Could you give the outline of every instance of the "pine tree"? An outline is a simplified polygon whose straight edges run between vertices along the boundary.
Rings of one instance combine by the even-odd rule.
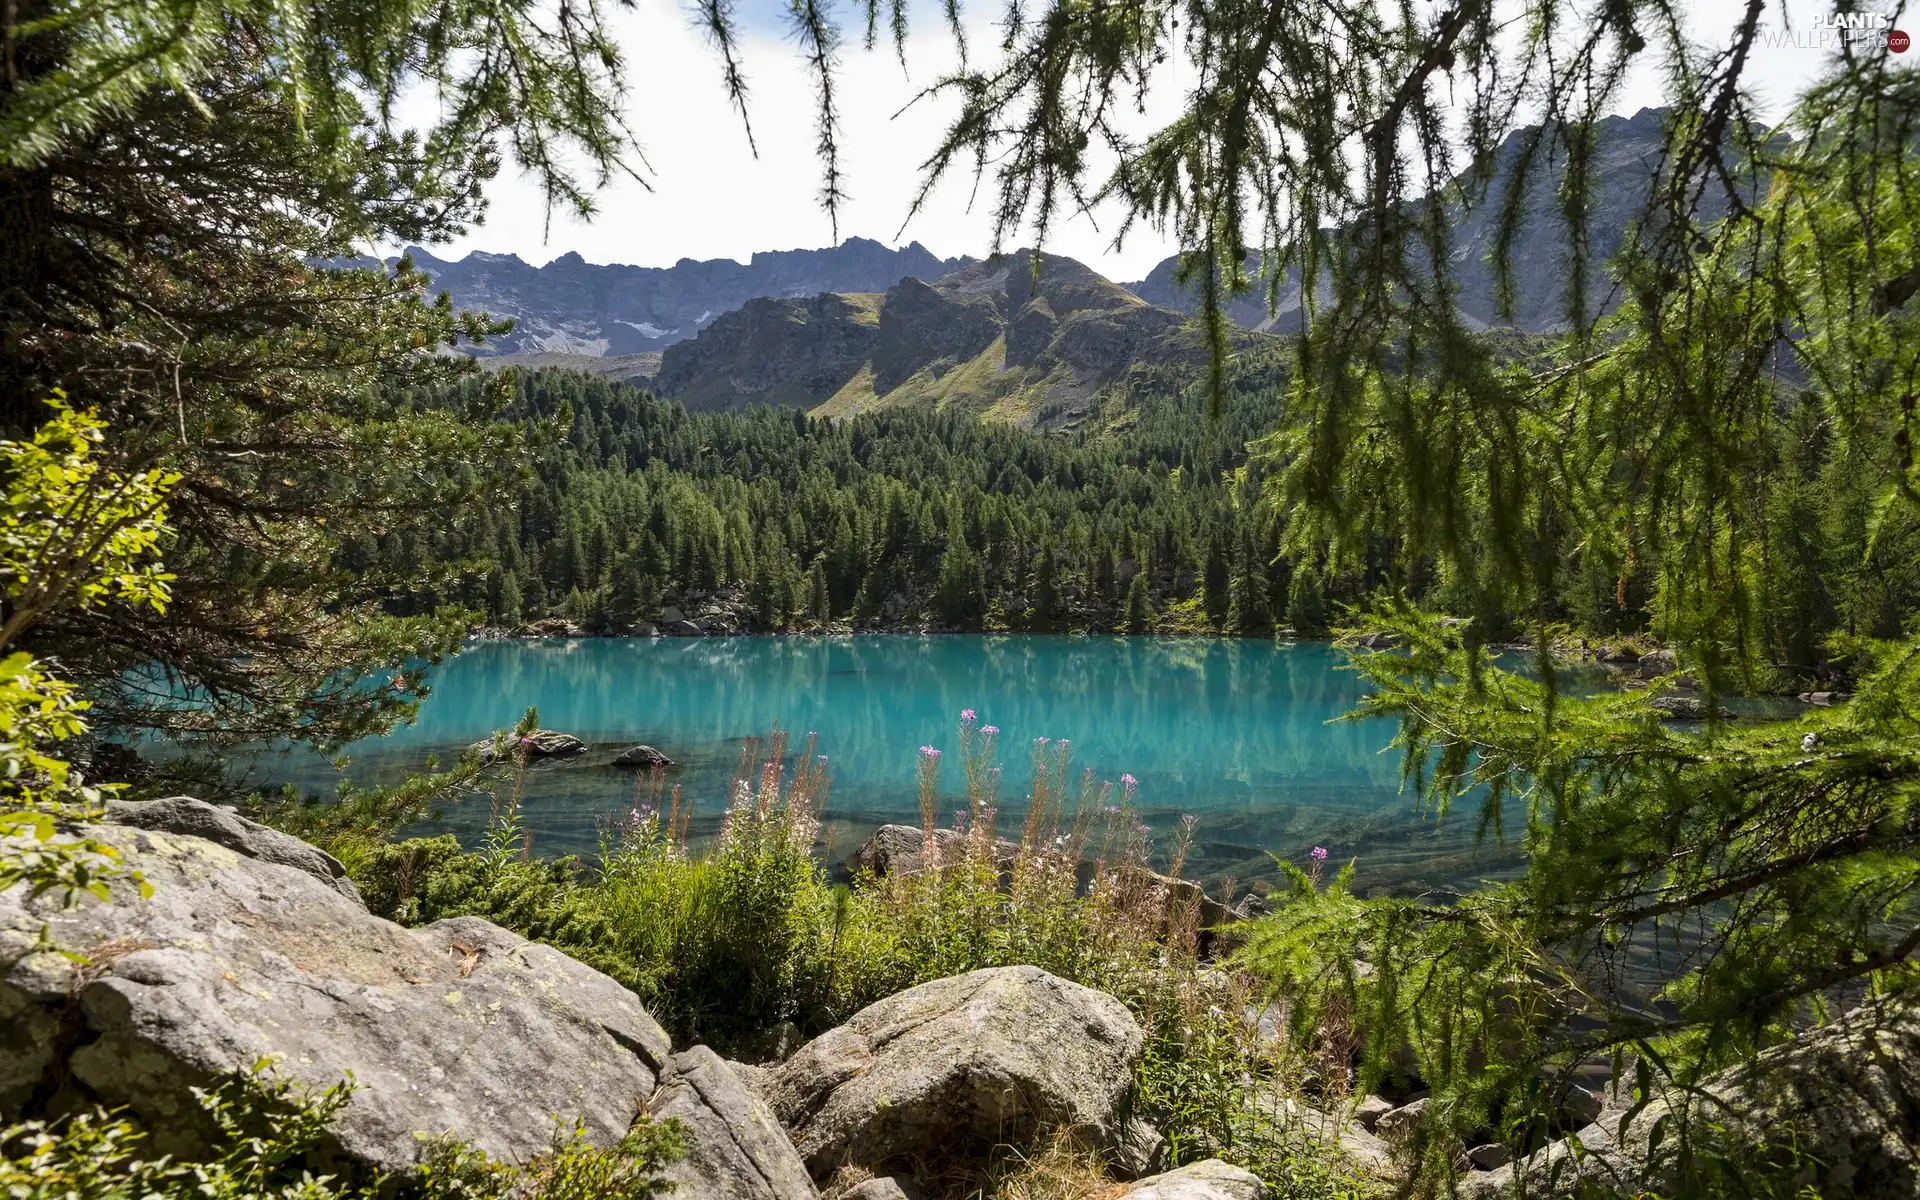
[[[1220,531],[1216,528],[1210,533],[1203,575],[1203,606],[1211,623],[1219,628],[1226,624],[1232,600],[1229,570]]]
[[[512,626],[520,621],[522,613],[522,596],[517,577],[513,572],[502,572],[499,595],[494,605],[494,617],[503,626]]]
[[[1033,591],[1033,602],[1029,619],[1030,626],[1035,630],[1046,631],[1055,628],[1060,614],[1060,600],[1057,587],[1055,554],[1052,544],[1043,545],[1035,571]]]
[[[935,595],[936,603],[942,618],[949,625],[963,629],[978,629],[985,611],[982,564],[966,542],[959,506],[956,502],[950,508],[946,548],[941,558]]]
[[[809,598],[807,610],[809,618],[822,625],[832,620],[832,609],[824,561],[823,557],[815,557],[809,575]]]
[[[1125,613],[1125,631],[1130,634],[1144,634],[1152,631],[1154,612],[1145,571],[1143,571],[1135,574],[1129,587]]]

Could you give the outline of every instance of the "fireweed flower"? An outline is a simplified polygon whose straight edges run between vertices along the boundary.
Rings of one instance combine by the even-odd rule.
[[[961,710],[960,716],[961,722],[971,723],[977,720],[977,711],[971,708]]]
[[[989,736],[997,735],[1000,731],[997,726],[991,725],[987,725],[981,728],[981,734]]]
[[[1323,863],[1327,860],[1329,853],[1324,847],[1316,846],[1310,851],[1310,857],[1316,862]]]
[[[1124,786],[1129,787],[1137,786],[1137,779],[1131,773],[1121,775],[1120,781]]]
[[[930,745],[923,745],[919,751],[923,758],[930,760],[935,760],[939,758],[942,752],[938,749]]]
[[[1181,818],[1181,823],[1184,829],[1191,830],[1197,825],[1198,817],[1193,814],[1183,814]]]

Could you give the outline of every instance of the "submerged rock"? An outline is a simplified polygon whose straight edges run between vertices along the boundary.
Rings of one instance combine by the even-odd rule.
[[[589,967],[477,918],[454,918],[411,930],[379,918],[319,875],[199,837],[115,824],[77,830],[117,848],[154,888],[146,901],[125,881],[113,885],[113,900],[62,911],[55,896],[31,899],[20,885],[0,893],[0,1121],[59,1111],[77,1101],[125,1108],[151,1131],[152,1152],[188,1155],[205,1149],[212,1131],[190,1090],[272,1055],[278,1071],[317,1093],[353,1075],[356,1087],[331,1129],[330,1160],[393,1172],[415,1164],[429,1139],[450,1134],[501,1158],[523,1161],[550,1148],[555,1117],[580,1119],[593,1142],[610,1145],[624,1135],[670,1066],[668,1037],[629,990]]]
[[[611,765],[648,768],[657,767],[667,768],[678,765],[662,752],[651,746],[642,744],[624,751],[614,758]]]
[[[1059,979],[1033,966],[986,969],[930,982],[868,1006],[844,1025],[817,1038],[771,1072],[775,1108],[816,1180],[847,1164],[874,1167],[913,1156],[949,1156],[1002,1144],[1019,1145],[1049,1129],[1072,1127],[1099,1144],[1113,1145],[1121,1131],[1133,1066],[1143,1050],[1143,1034],[1126,1007],[1110,995]]]

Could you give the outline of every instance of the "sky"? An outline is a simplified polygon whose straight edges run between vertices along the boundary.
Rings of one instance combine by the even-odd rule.
[[[820,172],[814,149],[814,83],[782,22],[784,0],[738,0],[736,11],[747,33],[742,51],[757,158],[721,87],[719,59],[698,29],[686,0],[636,0],[631,8],[607,4],[612,28],[627,58],[630,119],[647,159],[646,186],[624,178],[600,193],[596,217],[584,223],[558,211],[549,219],[543,197],[509,162],[490,186],[488,219],[466,236],[432,250],[447,259],[475,250],[515,254],[537,265],[574,250],[590,262],[667,266],[682,258],[747,260],[754,251],[831,246],[834,230],[817,200]],[[970,173],[946,181],[910,221],[907,216],[921,183],[920,164],[951,116],[951,104],[914,97],[953,63],[952,40],[930,5],[918,7],[904,71],[887,40],[872,53],[853,43],[843,51],[838,80],[842,117],[842,168],[851,200],[842,210],[839,233],[899,246],[917,240],[940,256],[981,255],[991,247],[991,204],[974,200]],[[1829,0],[1769,0],[1766,30],[1746,76],[1774,118],[1819,71],[1827,52],[1805,43],[1815,15],[1832,11]],[[1098,210],[1057,224],[1047,241],[1053,252],[1079,259],[1117,281],[1137,281],[1174,247],[1155,230],[1136,227],[1116,250],[1117,209]],[[1155,126],[1174,112],[1192,69],[1174,57],[1156,83],[1138,128]],[[1698,39],[1724,44],[1745,0],[1696,0],[1692,7]],[[1664,101],[1651,63],[1619,100],[1623,115]],[[990,15],[1000,4],[974,0],[970,42],[976,57],[997,48]],[[852,23],[854,6],[840,0],[839,15]]]

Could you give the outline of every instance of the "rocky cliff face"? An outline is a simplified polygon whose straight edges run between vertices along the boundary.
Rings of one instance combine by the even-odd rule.
[[[1152,305],[1072,259],[1050,256],[1022,252],[970,265],[930,283],[907,277],[878,295],[823,295],[804,300],[756,300],[665,351],[655,387],[694,409],[727,409],[758,403],[800,405],[825,416],[843,416],[886,405],[956,406],[995,418],[1051,426],[1071,424],[1086,414],[1139,363],[1201,362],[1205,351],[1180,313]]]
[[[492,354],[632,355],[660,349],[693,336],[712,321],[756,298],[806,297],[825,292],[880,292],[903,278],[936,279],[957,269],[970,260],[939,258],[917,242],[897,250],[867,239],[853,238],[828,249],[755,253],[750,262],[684,259],[668,268],[589,264],[577,253],[566,254],[539,268],[513,256],[474,252],[457,261],[445,261],[418,247],[408,248],[414,264],[432,278],[434,288],[448,290],[456,307],[516,318],[515,331],[486,348]]]
[[[1516,294],[1511,320],[1498,314],[1490,256],[1495,248],[1507,173],[1521,151],[1525,134],[1516,131],[1496,152],[1492,187],[1472,208],[1454,207],[1452,272],[1459,286],[1458,307],[1471,325],[1511,325],[1529,332],[1547,332],[1563,327],[1567,313],[1567,231],[1558,213],[1557,190],[1564,173],[1563,161],[1535,174],[1525,196],[1522,224],[1509,252]],[[1632,117],[1607,117],[1598,127],[1588,251],[1591,262],[1601,263],[1619,250],[1624,231],[1646,201],[1649,182],[1661,158],[1665,109],[1645,108]],[[1299,280],[1289,277],[1280,290],[1277,306],[1270,312],[1264,291],[1230,299],[1227,315],[1244,328],[1285,333],[1298,331],[1301,315]],[[1177,258],[1167,258],[1131,289],[1148,302],[1184,313],[1197,312],[1200,306],[1195,289],[1177,282]],[[1588,308],[1612,309],[1618,301],[1602,271],[1590,273]]]

